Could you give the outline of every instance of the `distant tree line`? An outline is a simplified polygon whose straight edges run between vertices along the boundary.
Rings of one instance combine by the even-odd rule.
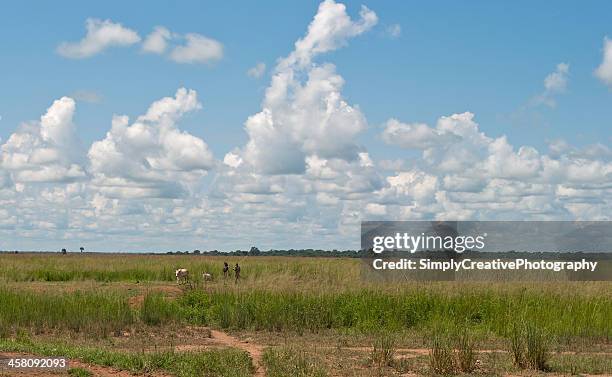
[[[484,252],[468,250],[462,253],[458,253],[451,250],[442,251],[438,250],[434,250],[420,251],[414,254],[404,251],[394,250],[386,251],[382,254],[375,254],[372,249],[366,250],[355,250],[349,249],[345,250],[301,249],[273,249],[261,251],[255,246],[248,250],[222,251],[215,250],[205,251],[196,250],[192,251],[170,251],[165,254],[172,255],[197,254],[204,255],[243,256],[286,256],[309,257],[323,257],[338,258],[342,257],[357,258],[429,258],[436,259],[459,258],[457,259],[468,258],[484,259],[493,258],[511,259],[520,258],[533,258],[568,260],[573,260],[580,257],[586,257],[597,258],[601,260],[608,260],[612,259],[612,253],[596,253],[570,252],[537,252],[517,251],[513,250],[505,252]]]
[[[222,251],[216,250],[208,250],[202,251],[198,249],[191,251],[169,251],[165,254],[172,255],[180,255],[189,254],[235,256],[293,256],[316,257],[356,257],[356,258],[366,255],[359,250],[343,250],[303,249],[272,249],[263,251],[254,246],[247,250]]]
[[[483,252],[467,250],[462,253],[452,251],[422,251],[412,254],[406,251],[388,250],[381,254],[374,253],[372,249],[366,250],[357,250],[349,249],[345,250],[303,249],[279,249],[261,250],[254,246],[247,250],[221,251],[215,250],[171,251],[166,252],[167,255],[194,255],[213,256],[217,255],[224,256],[283,256],[306,257],[353,258],[425,258],[440,259],[455,258],[459,259],[466,258],[506,258],[510,259],[519,258],[534,258],[568,260],[573,260],[584,257],[599,260],[612,260],[612,252],[584,253],[579,251],[575,252],[531,252],[523,251],[491,252]],[[0,253],[20,253],[16,250],[0,250]],[[148,255],[159,255],[159,252],[138,253]],[[68,254],[67,250],[64,248],[58,251],[62,254]],[[84,253],[84,247],[80,247],[79,252]]]

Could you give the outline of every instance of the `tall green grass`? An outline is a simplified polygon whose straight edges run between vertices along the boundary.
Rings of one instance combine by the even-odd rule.
[[[200,291],[189,291],[177,301],[185,310],[184,314],[189,321],[226,328],[276,331],[313,332],[328,329],[353,329],[364,332],[389,331],[412,328],[426,330],[443,323],[468,326],[503,337],[509,337],[511,330],[509,326],[518,316],[559,338],[586,337],[609,339],[612,331],[612,300],[608,297],[587,297],[576,294],[555,294],[543,292],[500,292],[493,290],[470,291],[465,290],[460,294],[429,290],[410,290],[394,293],[370,290],[355,292],[323,292],[315,293],[254,290],[250,291],[215,291],[207,293]]]
[[[330,329],[348,329],[365,333],[375,333],[409,329],[429,331],[442,325],[471,327],[480,332],[504,338],[512,338],[512,325],[518,319],[545,331],[548,337],[558,340],[585,338],[607,341],[612,333],[612,301],[609,297],[582,296],[578,294],[554,294],[543,292],[500,292],[493,290],[465,291],[461,294],[433,290],[417,289],[395,292],[371,290],[339,292],[307,292],[255,290],[189,290],[175,300],[171,300],[155,292],[147,294],[141,306],[130,308],[127,293],[84,291],[58,293],[10,290],[3,287],[0,291],[0,331],[0,335],[7,331],[6,327],[40,329],[65,329],[93,334],[108,334],[119,331],[137,321],[153,326],[182,321],[192,323],[239,330],[291,331],[297,333],[318,332]]]
[[[146,325],[156,326],[180,320],[182,318],[181,313],[181,309],[177,303],[168,299],[161,292],[152,292],[145,295],[140,311],[140,318]]]
[[[37,332],[52,329],[64,329],[80,332],[86,332],[93,335],[103,335],[119,331],[134,322],[134,316],[126,296],[109,292],[102,293],[88,292],[56,293],[39,293],[27,291],[12,291],[0,287],[0,322],[3,328],[1,332],[5,333],[14,328],[30,328]]]

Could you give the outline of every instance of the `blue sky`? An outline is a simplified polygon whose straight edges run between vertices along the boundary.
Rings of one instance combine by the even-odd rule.
[[[393,221],[403,216],[378,206],[392,205],[384,193],[387,178],[411,166],[422,166],[425,151],[385,140],[383,134],[391,117],[405,124],[423,123],[434,129],[440,117],[470,112],[480,131],[493,140],[504,135],[517,154],[520,146],[534,146],[542,159],[549,151],[548,143],[561,139],[577,150],[598,143],[608,149],[611,143],[612,89],[593,73],[602,63],[605,36],[612,36],[612,3],[598,0],[584,4],[568,1],[551,3],[522,1],[510,2],[475,1],[467,3],[447,1],[425,2],[346,2],[346,12],[357,23],[362,4],[377,15],[377,23],[355,33],[326,53],[313,56],[312,65],[332,63],[344,82],[340,96],[366,119],[364,128],[347,136],[373,160],[378,177],[364,180],[384,182],[359,195],[359,204],[352,202],[355,193],[343,197],[335,196],[341,208],[331,216],[323,208],[312,213],[303,208],[284,219],[298,219],[326,232],[337,244],[356,243],[340,226],[348,208],[377,208]],[[23,1],[4,4],[0,26],[0,84],[0,143],[5,143],[22,122],[37,121],[56,99],[67,96],[77,100],[72,123],[85,151],[96,141],[103,140],[110,128],[113,115],[128,114],[132,122],[157,100],[174,96],[178,88],[194,89],[202,108],[182,116],[176,127],[205,142],[215,161],[198,167],[206,173],[185,191],[203,201],[211,201],[216,191],[212,183],[222,181],[226,172],[213,167],[234,149],[248,165],[248,143],[256,138],[244,128],[248,118],[261,111],[278,62],[290,55],[296,41],[304,36],[320,5],[317,1],[219,2],[186,1],[182,2],[107,1],[94,4],[74,1],[61,3]],[[137,32],[142,41],[159,25],[173,32],[172,46],[180,44],[188,32],[216,40],[223,46],[223,57],[207,62],[179,64],[165,54],[143,53],[140,42],[127,46],[111,47],[86,58],[74,59],[58,53],[59,44],[79,42],[85,35],[85,21],[91,18],[110,21]],[[60,223],[35,236],[36,220],[21,221],[17,207],[16,221],[6,227],[14,246],[37,247],[36,237],[57,239],[57,246],[68,238],[84,237],[85,229],[71,229],[74,214],[63,213]],[[545,94],[544,80],[562,63],[569,64],[562,87],[546,94],[549,104],[533,100]],[[35,190],[67,189],[71,181],[87,186],[89,178],[73,178],[33,184]],[[279,208],[274,200],[293,191],[292,177],[286,177],[281,189],[266,194],[268,209]],[[155,196],[148,204],[132,197],[123,204],[152,211],[156,208],[172,208]],[[403,160],[404,168],[383,174],[378,162]],[[609,153],[594,157],[608,184]],[[8,167],[6,157],[4,167],[18,193],[21,182],[14,167]],[[248,77],[247,71],[260,62],[267,66],[262,77]],[[117,247],[135,242],[148,246],[136,233],[116,242]],[[83,176],[92,177],[98,173],[82,155]],[[328,194],[308,177],[310,194],[320,197]],[[455,174],[422,170],[438,179],[437,185]],[[597,192],[589,198],[608,204],[609,192]],[[291,247],[288,236],[263,244]],[[400,205],[420,205],[414,195],[399,200]],[[268,173],[255,169],[249,173],[262,183]],[[553,183],[544,172],[532,184]],[[97,194],[88,191],[79,198],[89,204]],[[551,201],[559,200],[559,187],[550,189]],[[315,233],[301,242],[304,247],[318,239]],[[322,156],[328,152],[307,150],[305,156]],[[295,74],[309,74],[310,68],[298,67]],[[275,173],[269,177],[268,188],[280,177]],[[84,94],[98,98],[95,102],[83,100]],[[219,240],[219,244],[234,247],[241,245]],[[566,208],[575,217],[589,216]],[[390,30],[395,27],[402,31],[393,36]],[[479,217],[478,209],[465,215]],[[247,190],[240,194],[261,195]],[[257,216],[267,216],[259,207]],[[343,155],[339,160],[355,161]],[[505,172],[498,179],[510,179]],[[555,218],[566,216],[555,211]]]

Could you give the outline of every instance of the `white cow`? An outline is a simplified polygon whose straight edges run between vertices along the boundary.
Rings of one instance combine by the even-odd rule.
[[[208,281],[212,281],[212,275],[210,273],[204,272],[203,274],[202,272],[202,277],[204,282]]]
[[[180,284],[181,281],[185,283],[189,280],[189,274],[188,270],[184,268],[179,268],[181,269],[177,269],[175,273],[177,281],[177,284]]]

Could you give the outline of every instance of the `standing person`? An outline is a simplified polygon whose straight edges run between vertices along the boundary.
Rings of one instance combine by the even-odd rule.
[[[223,271],[223,275],[225,280],[226,279],[229,273],[229,266],[227,262],[224,262]]]
[[[235,283],[237,283],[240,277],[240,267],[238,263],[237,262],[234,268],[235,276]]]

